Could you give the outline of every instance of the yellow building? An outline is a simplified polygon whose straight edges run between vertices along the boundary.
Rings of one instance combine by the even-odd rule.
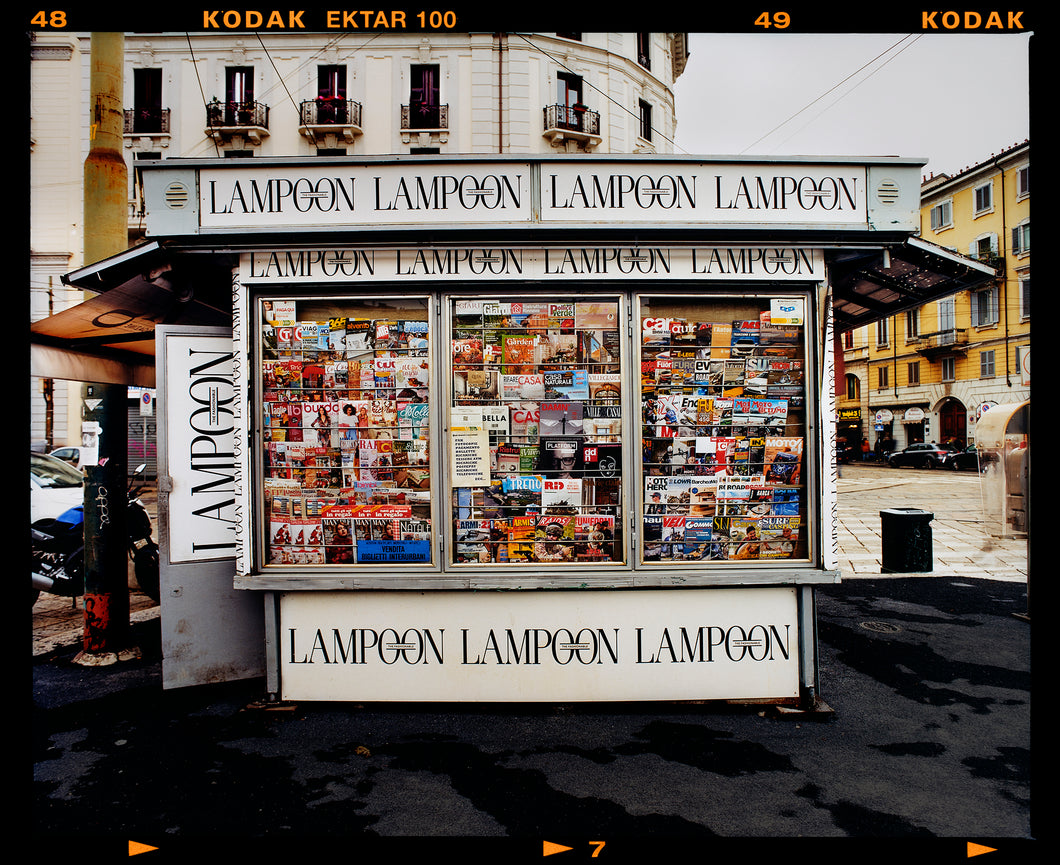
[[[997,279],[977,289],[957,293],[845,333],[842,340],[846,381],[836,400],[841,434],[854,446],[867,438],[874,449],[879,440],[899,449],[915,441],[973,443],[976,420],[986,407],[1029,400],[1030,370],[1030,192],[1028,140],[955,175],[925,177],[921,192],[921,239],[996,267]]]

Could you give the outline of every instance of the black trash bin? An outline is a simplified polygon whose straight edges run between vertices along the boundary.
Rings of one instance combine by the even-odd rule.
[[[915,508],[893,508],[880,511],[882,534],[882,548],[881,571],[887,573],[930,572],[933,568],[932,533],[930,522],[933,518],[933,513]]]

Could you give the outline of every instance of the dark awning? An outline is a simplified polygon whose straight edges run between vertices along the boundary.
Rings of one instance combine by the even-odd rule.
[[[148,386],[154,386],[154,328],[162,324],[231,326],[231,271],[220,257],[197,254],[178,256],[169,252],[160,243],[152,242],[133,248],[64,276],[64,283],[88,291],[100,292],[82,303],[31,325],[31,374],[69,380]]]
[[[918,238],[910,237],[902,244],[873,249],[832,249],[826,256],[833,293],[834,332],[841,333],[963,290],[978,287],[998,278],[994,268]]]

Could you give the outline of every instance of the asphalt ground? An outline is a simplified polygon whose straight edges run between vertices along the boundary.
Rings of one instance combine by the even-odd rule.
[[[1026,538],[1006,538],[984,513],[978,475],[844,466],[838,483],[842,583],[817,590],[822,713],[781,713],[764,706],[646,704],[551,706],[264,704],[260,682],[242,682],[162,692],[157,607],[133,603],[133,627],[143,657],[99,668],[73,664],[79,645],[78,612],[63,598],[66,635],[37,643],[36,630],[61,629],[35,608],[33,681],[34,835],[56,854],[84,855],[86,837],[97,851],[127,858],[129,841],[154,846],[153,858],[232,853],[262,857],[355,855],[363,861],[416,861],[450,854],[477,861],[538,861],[558,845],[557,857],[629,861],[715,855],[851,855],[859,861],[951,861],[989,850],[989,861],[1038,862],[1047,829],[1032,821],[1029,573]],[[933,570],[911,574],[881,574],[879,510],[901,506],[933,513]]]

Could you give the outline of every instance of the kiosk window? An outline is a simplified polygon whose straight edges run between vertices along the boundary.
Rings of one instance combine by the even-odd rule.
[[[433,561],[430,452],[429,443],[430,332],[427,300],[312,300],[276,298],[261,301],[261,459],[264,499],[262,522],[265,565],[429,565]]]
[[[803,309],[801,298],[774,304],[768,299],[643,297],[640,302],[640,379],[643,527],[642,562],[657,563],[794,559],[807,557],[806,416],[805,333],[800,317],[790,311]]]
[[[624,563],[626,555],[622,522],[622,330],[619,299],[615,296],[569,300],[553,297],[501,302],[455,298],[448,300],[451,350],[450,460],[451,516],[454,533],[452,560],[456,565],[541,564],[563,567]]]

